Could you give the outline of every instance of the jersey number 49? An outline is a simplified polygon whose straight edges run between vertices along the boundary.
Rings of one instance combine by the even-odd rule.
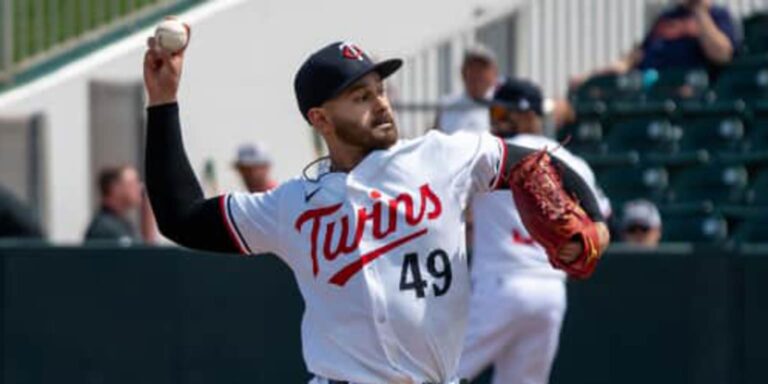
[[[433,280],[431,287],[434,295],[438,297],[444,295],[450,289],[452,278],[452,273],[450,260],[446,252],[440,249],[437,249],[429,253],[427,258],[426,269]],[[429,284],[423,277],[419,261],[419,257],[417,253],[409,253],[404,256],[399,287],[401,291],[414,290],[415,294],[417,298],[424,298],[427,293],[427,289]]]

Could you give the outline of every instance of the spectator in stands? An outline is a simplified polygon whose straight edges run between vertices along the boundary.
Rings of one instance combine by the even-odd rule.
[[[662,226],[660,213],[656,207],[652,202],[642,199],[638,199],[626,203],[623,208],[621,224],[621,233],[623,241],[640,246],[653,248],[659,245],[662,234]]]
[[[627,55],[608,67],[594,72],[574,77],[571,82],[571,86],[577,86],[593,75],[604,74],[622,74],[634,69],[642,70],[653,69],[660,70],[674,68],[718,67],[728,63],[732,60],[737,42],[736,30],[731,15],[726,8],[712,4],[712,0],[682,0],[660,14],[642,43]]]
[[[237,157],[234,166],[240,175],[248,191],[252,193],[265,192],[276,187],[277,183],[271,178],[271,174],[272,162],[271,157],[264,147],[258,144],[245,144],[238,147]]]
[[[442,101],[435,125],[436,128],[446,133],[451,134],[459,130],[469,130],[479,132],[489,131],[490,123],[487,107],[483,103],[491,99],[498,79],[498,70],[495,55],[487,48],[478,44],[470,48],[465,52],[461,71],[464,89],[461,93],[449,96]]]
[[[131,166],[123,165],[115,167],[107,167],[100,172],[98,179],[98,186],[100,194],[100,207],[94,216],[86,231],[85,240],[113,240],[124,244],[143,243],[142,238],[129,217],[141,208],[144,202],[143,185],[136,169]]]
[[[9,190],[0,185],[0,238],[14,238],[37,239],[43,238],[43,232],[34,212],[30,207],[19,199]]]

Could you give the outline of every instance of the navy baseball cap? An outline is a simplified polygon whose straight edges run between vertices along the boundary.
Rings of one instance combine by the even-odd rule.
[[[361,49],[355,44],[348,42],[335,42],[321,49],[310,56],[302,65],[294,78],[294,88],[299,108],[304,118],[308,121],[308,111],[312,108],[319,107],[325,102],[337,96],[354,83],[370,73],[377,72],[383,79],[391,75],[399,69],[403,63],[401,59],[392,59],[376,63]]]
[[[539,115],[543,115],[543,96],[540,88],[533,83],[527,80],[508,79],[498,87],[495,92],[491,104],[500,105],[509,109],[519,111],[532,111]]]

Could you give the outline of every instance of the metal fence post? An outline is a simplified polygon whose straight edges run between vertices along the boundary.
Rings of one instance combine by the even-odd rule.
[[[45,21],[44,5],[44,0],[36,0],[33,4],[32,15],[34,36],[32,46],[32,55],[38,54],[45,50],[46,42],[45,29],[50,25]]]
[[[14,52],[13,41],[13,4],[12,0],[0,0],[3,3],[0,3],[0,37],[1,41],[0,50],[0,82],[12,82],[13,66],[13,56]]]
[[[61,35],[59,29],[59,12],[58,1],[47,1],[46,4],[48,12],[47,20],[48,26],[48,47],[54,46],[58,44],[61,40]]]

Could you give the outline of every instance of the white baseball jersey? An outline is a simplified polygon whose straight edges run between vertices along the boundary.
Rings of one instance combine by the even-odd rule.
[[[475,195],[472,201],[472,213],[474,218],[473,251],[476,256],[473,261],[473,273],[480,275],[487,273],[521,273],[538,274],[564,278],[564,273],[551,267],[543,247],[532,240],[521,219],[515,205],[510,203],[512,198],[507,190]],[[586,162],[559,145],[556,141],[540,135],[520,134],[505,141],[520,146],[535,149],[549,148],[553,156],[561,160],[581,176],[592,189],[600,205],[601,211],[607,214],[610,210],[609,202],[596,186],[594,174]]]
[[[490,128],[490,117],[488,107],[482,105],[471,99],[466,92],[446,97],[442,102],[442,108],[439,114],[437,129],[447,134],[452,134],[460,131],[480,133],[489,132]],[[492,96],[493,88],[489,93],[488,97]]]
[[[309,370],[318,376],[357,383],[403,383],[446,382],[455,378],[467,320],[470,289],[465,250],[463,212],[473,191],[486,191],[493,188],[503,150],[502,142],[489,134],[477,135],[464,133],[451,136],[432,132],[421,138],[399,142],[390,149],[374,151],[348,173],[324,172],[317,179],[297,178],[263,194],[230,194],[222,198],[227,221],[244,251],[249,253],[274,252],[292,269],[305,301],[305,311],[302,324],[303,355]]]

